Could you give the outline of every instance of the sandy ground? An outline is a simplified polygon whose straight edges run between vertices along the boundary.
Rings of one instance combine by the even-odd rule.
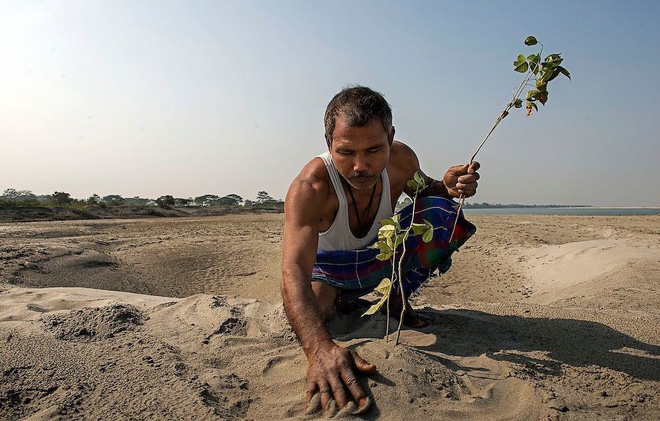
[[[284,316],[279,291],[282,214],[194,218],[49,222],[0,224],[0,419],[269,419],[321,417],[303,415],[306,361]],[[376,403],[363,419],[660,420],[660,217],[472,216],[479,232],[455,256],[450,272],[434,280],[412,301],[434,324],[421,330],[403,330],[401,346],[384,342],[385,316],[359,317],[360,312],[340,316],[328,325],[337,341],[352,348],[378,367],[378,374],[360,379]]]

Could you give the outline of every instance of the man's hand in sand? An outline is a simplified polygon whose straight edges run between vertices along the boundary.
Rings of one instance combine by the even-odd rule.
[[[360,384],[356,376],[355,370],[365,374],[372,374],[376,372],[376,366],[365,361],[354,351],[338,346],[333,341],[321,343],[316,351],[308,354],[306,405],[306,413],[312,413],[318,411],[320,405],[325,415],[334,416],[338,410],[354,415],[364,413],[371,406],[371,401]]]
[[[443,178],[443,181],[449,193],[452,197],[459,197],[462,195],[465,197],[475,196],[478,183],[477,182],[480,177],[477,171],[481,165],[475,161],[471,164],[459,165],[450,167],[445,174]]]

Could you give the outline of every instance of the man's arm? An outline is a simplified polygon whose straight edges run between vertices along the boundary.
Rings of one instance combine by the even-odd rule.
[[[357,402],[360,412],[367,410],[371,402],[360,385],[353,371],[354,367],[363,372],[375,372],[375,366],[367,363],[355,353],[335,344],[324,325],[323,317],[318,307],[311,285],[311,276],[317,249],[320,214],[319,205],[324,198],[311,180],[300,176],[291,184],[285,203],[285,219],[281,291],[287,316],[300,341],[308,361],[307,376],[306,407],[308,407],[313,396],[318,393],[324,412],[333,398],[340,410],[351,400]],[[347,395],[347,389],[352,396]]]
[[[481,165],[476,161],[471,164],[459,165],[453,166],[448,169],[441,180],[436,180],[430,177],[423,172],[420,167],[419,161],[414,151],[406,145],[400,142],[396,142],[401,161],[407,175],[406,180],[412,179],[416,170],[424,178],[427,185],[426,189],[419,193],[419,197],[432,196],[438,196],[450,198],[457,198],[461,196],[470,197],[477,193],[476,192],[479,176],[477,172]],[[414,190],[406,185],[404,190],[411,198],[414,194]]]
[[[318,240],[319,206],[318,193],[310,181],[295,179],[287,195],[285,202],[285,218],[282,271],[282,282],[281,287],[286,313],[301,343],[306,354],[313,353],[320,344],[331,341],[331,337],[324,326],[322,316],[318,308],[311,286],[311,276],[316,254]]]

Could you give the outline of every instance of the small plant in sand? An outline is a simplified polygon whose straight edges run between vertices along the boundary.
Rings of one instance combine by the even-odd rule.
[[[558,76],[563,75],[570,79],[570,74],[562,65],[563,59],[559,53],[548,54],[542,62],[543,46],[534,36],[528,36],[524,41],[525,46],[540,46],[538,53],[526,56],[520,53],[513,63],[515,71],[524,74],[523,80],[515,91],[512,98],[501,113],[471,158],[469,164],[473,162],[483,146],[500,122],[508,115],[511,108],[522,108],[523,102],[521,96],[525,88],[530,88],[526,94],[525,101],[526,115],[531,116],[538,108],[537,102],[544,106],[548,99],[548,84]],[[464,205],[465,197],[461,194],[457,208],[457,216]],[[456,218],[449,241],[453,239],[458,218]]]
[[[375,257],[382,261],[390,260],[392,265],[392,279],[385,278],[374,290],[382,295],[380,300],[369,308],[363,315],[372,315],[380,309],[383,305],[387,303],[386,341],[389,341],[390,295],[394,285],[398,284],[402,302],[399,324],[397,331],[396,344],[398,344],[407,305],[403,284],[402,262],[406,252],[406,241],[410,235],[421,235],[424,242],[431,242],[433,235],[433,226],[425,219],[423,224],[413,223],[415,206],[418,193],[426,188],[426,183],[419,173],[415,172],[413,179],[407,182],[408,186],[415,190],[412,206],[413,211],[410,218],[410,222],[407,227],[401,227],[400,214],[396,214],[391,218],[387,218],[380,221],[381,227],[378,233],[378,241],[370,247],[379,249],[380,253]],[[403,247],[397,262],[397,250],[399,246]]]

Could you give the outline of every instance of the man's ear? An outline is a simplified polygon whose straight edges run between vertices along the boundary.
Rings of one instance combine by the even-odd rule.
[[[394,139],[395,133],[395,128],[393,125],[390,130],[390,132],[388,136],[388,142],[391,147],[392,144]]]

